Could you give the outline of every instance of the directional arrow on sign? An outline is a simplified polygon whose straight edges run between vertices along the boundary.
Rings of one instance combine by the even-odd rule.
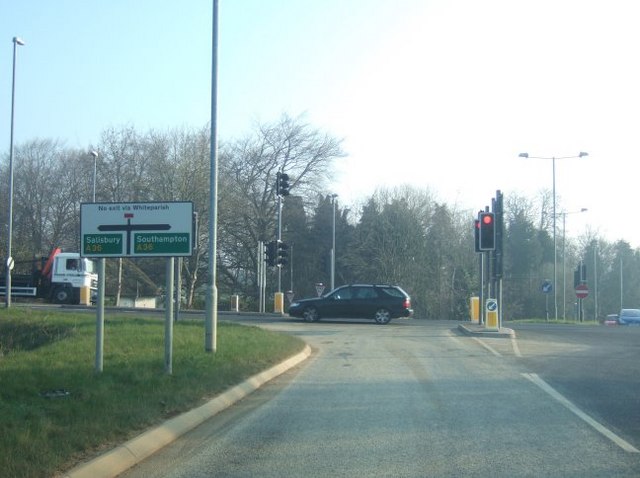
[[[126,231],[126,254],[130,256],[131,232],[134,231],[152,231],[171,230],[171,224],[131,224],[131,219],[133,218],[133,214],[126,212],[125,217],[128,223],[124,224],[100,225],[96,228],[100,231]]]

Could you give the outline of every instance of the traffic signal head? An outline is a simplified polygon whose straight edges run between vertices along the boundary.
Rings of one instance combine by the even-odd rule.
[[[285,173],[279,172],[278,171],[276,181],[276,187],[277,195],[282,196],[288,196],[290,193],[289,175]]]
[[[277,246],[276,241],[271,241],[265,245],[265,262],[270,266],[276,266]]]
[[[276,265],[281,267],[287,264],[288,260],[288,252],[289,246],[285,243],[281,241],[277,241],[277,252]]]
[[[478,238],[478,249],[481,251],[490,251],[495,250],[496,240],[495,213],[491,212],[480,212],[478,218],[479,225]]]

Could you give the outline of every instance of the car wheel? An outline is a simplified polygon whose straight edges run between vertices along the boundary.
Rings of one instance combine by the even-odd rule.
[[[307,307],[303,312],[303,317],[306,322],[315,322],[319,320],[318,310],[314,307]]]
[[[391,319],[391,315],[389,311],[388,310],[384,308],[379,308],[375,313],[374,318],[375,322],[382,325],[387,324],[389,323]]]

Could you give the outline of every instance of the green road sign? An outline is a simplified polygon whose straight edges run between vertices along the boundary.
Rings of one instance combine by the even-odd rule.
[[[186,233],[138,233],[134,235],[134,251],[136,255],[155,255],[160,254],[169,256],[174,255],[186,254],[190,252],[190,235]]]
[[[88,203],[82,203],[80,212],[81,254],[85,257],[174,257],[181,256],[186,257],[192,255],[194,233],[196,225],[192,202],[175,202]]]
[[[123,243],[121,234],[88,234],[83,236],[83,240],[82,251],[84,255],[102,255],[106,256],[111,255],[122,255],[123,251]]]

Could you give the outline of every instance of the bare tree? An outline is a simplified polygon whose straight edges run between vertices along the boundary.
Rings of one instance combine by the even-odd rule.
[[[285,115],[276,123],[258,126],[253,134],[224,146],[220,157],[219,264],[222,280],[231,288],[244,286],[246,293],[250,293],[255,283],[255,276],[247,291],[247,278],[251,277],[257,266],[256,247],[259,240],[275,239],[277,212],[277,201],[275,189],[277,172],[281,171],[291,175],[291,193],[308,198],[311,191],[320,192],[329,176],[333,161],[344,155],[338,140],[312,127],[298,118],[292,118]]]

